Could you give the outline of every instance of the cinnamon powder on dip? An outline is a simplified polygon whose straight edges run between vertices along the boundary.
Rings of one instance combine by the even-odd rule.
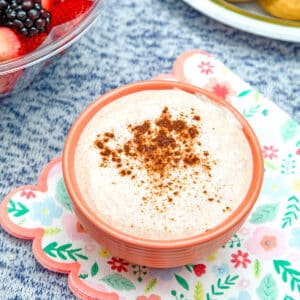
[[[117,228],[133,235],[150,239],[173,239],[195,235],[208,230],[223,221],[242,201],[249,187],[252,174],[252,157],[250,147],[244,135],[240,124],[229,110],[205,98],[174,89],[175,90],[156,90],[139,92],[125,96],[107,105],[92,118],[83,131],[76,148],[75,159],[75,170],[77,182],[81,192],[88,203],[95,207],[99,216]]]

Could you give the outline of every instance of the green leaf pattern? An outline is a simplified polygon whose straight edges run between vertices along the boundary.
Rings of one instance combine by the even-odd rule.
[[[298,217],[300,214],[300,200],[295,196],[291,196],[293,197],[288,198],[288,202],[286,208],[286,210],[282,219],[282,224],[281,228],[283,228],[283,229],[288,226],[292,226],[294,222],[296,222],[298,221]]]
[[[108,275],[102,278],[101,280],[109,286],[113,288],[118,291],[122,291],[123,290],[127,291],[136,289],[136,288],[133,282],[120,274],[116,273],[117,274]]]
[[[256,279],[258,279],[260,277],[261,271],[261,262],[257,259],[255,259],[253,263],[253,272]]]
[[[281,174],[287,175],[291,175],[295,174],[295,172],[296,164],[295,166],[296,161],[292,154],[290,152],[285,159],[284,157],[281,162]]]
[[[215,297],[222,296],[224,300],[224,295],[227,291],[227,290],[231,288],[235,285],[237,280],[239,277],[239,275],[232,276],[232,278],[229,274],[224,281],[222,278],[218,278],[217,283],[211,285],[211,291],[206,294],[206,299],[209,300],[215,299]]]
[[[28,207],[24,204],[23,203],[18,201],[16,202],[12,199],[10,199],[8,203],[7,212],[13,216],[13,217],[18,218],[23,216],[26,215],[29,211]]]
[[[59,234],[62,230],[62,229],[57,227],[55,228],[46,228],[44,234],[46,236],[50,236]]]
[[[290,119],[289,119],[281,126],[280,131],[282,138],[282,139],[284,143],[288,142],[294,138],[295,137],[296,137],[299,132],[299,125],[294,120]]]
[[[153,290],[157,283],[157,278],[152,278],[147,284],[144,290],[144,293],[147,294],[148,294]]]
[[[284,299],[282,300],[296,300],[294,298],[288,295],[285,295]]]
[[[80,248],[72,248],[73,245],[71,243],[59,245],[57,242],[52,242],[43,248],[43,251],[50,256],[54,258],[59,258],[64,261],[69,260],[71,260],[77,262],[79,258],[80,259],[82,260],[86,260],[89,258],[88,257],[80,253],[83,250]]]
[[[256,291],[259,300],[274,300],[278,299],[278,288],[276,282],[273,278],[272,274],[267,274],[262,280],[259,286]]]
[[[97,262],[96,262],[92,265],[91,270],[91,276],[93,277],[97,275],[99,270],[99,267]]]
[[[299,270],[293,269],[290,262],[286,260],[274,260],[273,263],[274,263],[274,267],[276,271],[279,275],[281,275],[283,282],[288,283],[289,283],[291,291],[295,291],[296,290],[299,294],[300,296],[300,268]]]
[[[275,204],[267,204],[259,206],[258,206],[252,214],[250,219],[249,222],[253,224],[260,224],[272,221],[274,220],[277,214],[279,205],[277,203]]]
[[[57,184],[56,189],[55,197],[58,202],[66,209],[69,211],[71,211],[73,210],[71,202],[64,183],[63,179],[60,179]]]
[[[254,115],[258,113],[258,112],[261,107],[260,105],[254,105],[252,106],[248,109],[243,109],[243,114],[246,118],[250,118],[254,116]]]
[[[241,246],[241,240],[239,236],[237,235],[239,234],[234,234],[231,238],[226,244],[222,246],[222,248],[226,248],[227,247],[231,249],[236,248],[240,248]]]
[[[205,294],[203,286],[201,282],[199,281],[198,281],[195,286],[194,289],[194,300],[204,300],[205,298]]]
[[[174,275],[176,280],[184,289],[189,290],[189,285],[185,278],[184,278],[181,276],[175,273]]]
[[[252,92],[252,89],[246,89],[248,90],[244,90],[237,95],[238,98],[241,98],[246,96]]]

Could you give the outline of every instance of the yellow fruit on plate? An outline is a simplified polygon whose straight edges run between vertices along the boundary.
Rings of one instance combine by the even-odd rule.
[[[228,2],[238,3],[245,2],[249,2],[252,0],[228,0]]]
[[[274,16],[285,19],[294,20],[300,20],[300,0],[258,0],[259,3],[262,7],[264,9],[269,13]]]

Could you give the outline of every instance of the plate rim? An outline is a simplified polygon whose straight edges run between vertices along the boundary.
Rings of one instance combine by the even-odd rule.
[[[220,22],[230,26],[256,35],[275,39],[284,41],[295,42],[300,42],[300,22],[285,20],[281,21],[271,17],[266,17],[257,15],[239,8],[222,0],[182,0],[186,3],[203,14],[207,15]]]

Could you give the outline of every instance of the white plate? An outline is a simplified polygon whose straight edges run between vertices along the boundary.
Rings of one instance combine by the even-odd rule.
[[[300,22],[296,21],[290,21],[277,18],[270,16],[263,12],[255,2],[251,3],[235,4],[227,2],[223,0],[182,0],[184,1],[197,10],[223,23],[242,30],[259,35],[276,39],[295,42],[300,42]]]

